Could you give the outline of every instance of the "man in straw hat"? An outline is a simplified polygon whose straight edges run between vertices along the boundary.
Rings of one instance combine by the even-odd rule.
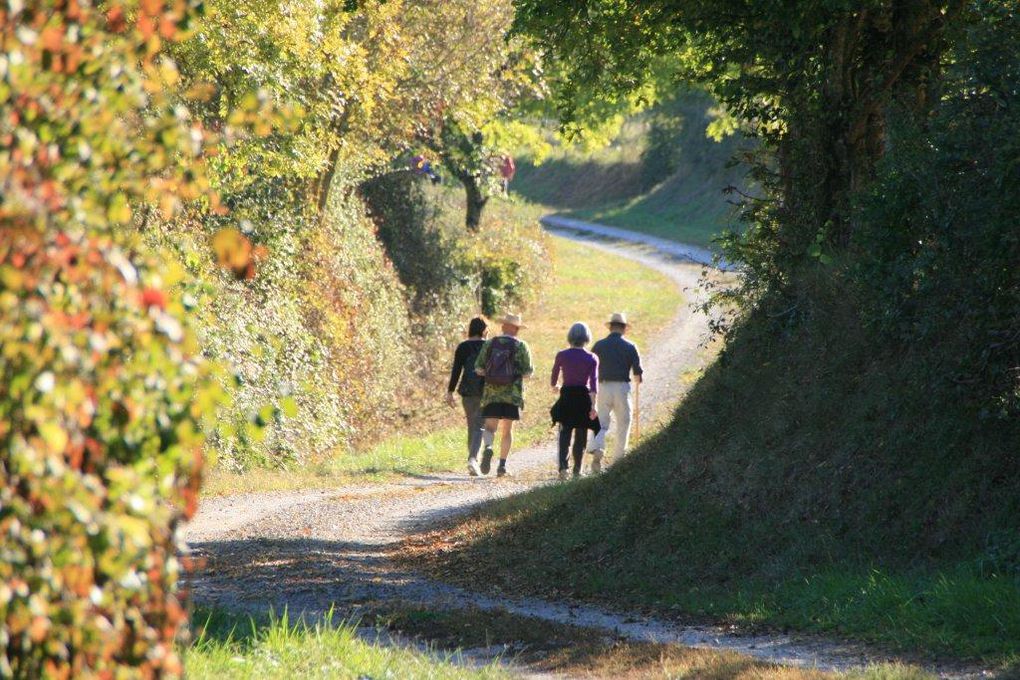
[[[532,374],[533,368],[530,351],[526,343],[517,337],[524,325],[520,315],[506,314],[499,321],[501,325],[501,334],[485,342],[476,361],[476,371],[485,381],[481,403],[484,420],[483,442],[484,448],[479,473],[488,474],[490,470],[496,431],[500,430],[500,459],[496,475],[502,477],[507,474],[506,463],[511,447],[514,422],[520,419],[520,412],[524,407],[523,380]]]
[[[612,314],[607,324],[610,331],[609,335],[595,343],[591,350],[599,359],[599,386],[596,408],[601,428],[592,443],[591,453],[592,457],[591,468],[593,472],[601,472],[606,436],[615,418],[616,422],[614,456],[619,460],[626,452],[631,421],[631,376],[636,382],[641,383],[643,373],[638,348],[624,336],[629,327],[625,314],[617,312]]]

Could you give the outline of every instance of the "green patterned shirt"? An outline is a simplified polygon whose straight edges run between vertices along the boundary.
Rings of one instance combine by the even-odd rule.
[[[497,385],[485,384],[481,403],[482,407],[492,403],[509,403],[524,409],[523,386],[523,379],[533,372],[532,359],[528,345],[523,340],[518,340],[519,344],[515,355],[516,373],[518,377],[511,383],[507,385]],[[483,371],[487,363],[493,341],[502,335],[486,341],[482,348],[476,361],[476,369]]]

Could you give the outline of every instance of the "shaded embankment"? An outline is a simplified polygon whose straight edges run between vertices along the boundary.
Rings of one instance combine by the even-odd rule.
[[[777,335],[764,313],[745,319],[721,356],[692,389],[668,426],[605,476],[575,486],[545,488],[480,509],[438,539],[443,550],[432,552],[431,574],[469,583],[483,574],[508,596],[525,594],[649,608],[660,613],[694,615],[758,630],[761,625],[847,635],[931,658],[966,657],[1007,665],[1020,650],[1020,532],[1020,462],[1015,455],[1020,423],[972,413],[927,379],[926,360],[945,347],[914,347],[876,352],[844,291],[819,289],[816,304],[825,309]]]

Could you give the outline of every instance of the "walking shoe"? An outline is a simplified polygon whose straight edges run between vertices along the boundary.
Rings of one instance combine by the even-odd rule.
[[[594,475],[602,472],[602,461],[604,452],[598,449],[591,451],[592,462],[591,460],[591,471]]]
[[[504,477],[509,475],[504,463],[503,465],[502,461],[497,470],[497,477]]]
[[[493,450],[487,446],[484,450],[480,467],[480,471],[482,475],[488,475],[491,468],[491,463],[493,456]]]
[[[566,469],[560,469],[558,475],[559,481],[566,481],[568,478],[568,470]]]
[[[478,460],[476,456],[470,456],[468,462],[468,474],[473,477],[480,476],[481,472],[479,466]]]
[[[572,477],[574,480],[579,479],[582,475],[581,471],[574,469],[572,473]]]

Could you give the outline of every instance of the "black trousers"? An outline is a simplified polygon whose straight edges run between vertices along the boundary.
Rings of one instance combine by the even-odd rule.
[[[559,469],[564,470],[568,469],[568,449],[572,452],[574,472],[580,472],[584,452],[587,445],[588,431],[588,427],[573,427],[561,424],[559,439]],[[573,435],[573,446],[571,449],[571,438]]]

